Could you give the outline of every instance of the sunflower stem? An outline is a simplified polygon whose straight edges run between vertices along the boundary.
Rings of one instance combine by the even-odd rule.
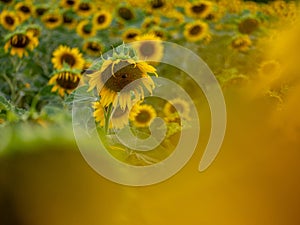
[[[108,107],[105,117],[105,134],[108,134],[109,126],[110,119],[112,111],[112,105],[111,103]]]

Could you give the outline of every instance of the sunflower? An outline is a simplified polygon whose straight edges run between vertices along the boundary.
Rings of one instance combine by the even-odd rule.
[[[64,65],[65,64],[66,64],[71,68],[78,69],[82,69],[82,68],[84,64],[84,60],[78,48],[71,48],[66,46],[60,45],[53,53],[52,62],[54,66],[54,68],[58,69],[62,69]]]
[[[44,15],[49,9],[49,6],[45,5],[39,5],[35,7],[34,12],[35,17],[40,17]]]
[[[163,0],[149,0],[148,3],[148,11],[156,13],[154,12],[165,12],[173,5],[169,2],[171,1]]]
[[[135,40],[140,34],[140,30],[135,28],[131,28],[127,29],[122,35],[122,38],[124,42],[128,43],[129,42],[135,41]]]
[[[208,24],[199,20],[189,23],[187,23],[184,28],[184,35],[187,40],[193,42],[199,41],[205,38],[208,34]]]
[[[93,24],[95,27],[95,28],[99,30],[107,28],[111,23],[112,22],[112,18],[111,13],[110,13],[106,11],[102,10],[100,11],[94,15],[93,20]]]
[[[213,7],[212,2],[206,1],[197,1],[195,2],[186,4],[185,8],[185,12],[188,16],[196,18],[204,18],[208,16],[211,12]]]
[[[148,30],[149,29],[154,26],[159,26],[160,22],[160,17],[156,16],[154,17],[146,17],[143,22],[142,25],[142,29]]]
[[[92,4],[88,1],[81,1],[81,2],[77,4],[75,8],[75,12],[80,16],[85,17],[87,17],[93,14],[94,10],[94,8]]]
[[[129,111],[127,107],[125,110],[123,110],[119,107],[115,108],[110,116],[109,121],[109,128],[112,128],[121,129],[128,124]],[[96,122],[102,127],[106,126],[105,125],[105,120],[106,110],[102,105],[100,101],[98,101],[93,103],[94,112],[93,115],[95,119]]]
[[[34,9],[33,11],[32,4],[30,2],[26,1],[22,2],[20,2],[15,5],[15,9],[18,15],[20,15],[20,19],[23,21],[28,19],[33,13]]]
[[[259,21],[257,19],[253,18],[247,18],[243,20],[238,24],[238,29],[240,33],[245,34],[250,34],[254,32],[259,26]]]
[[[81,78],[81,74],[74,70],[66,70],[68,69],[64,70],[56,71],[50,79],[48,83],[49,85],[53,85],[53,87],[51,90],[51,92],[58,92],[59,95],[63,97],[65,94],[66,93],[70,93],[77,87],[79,83]]]
[[[41,27],[37,25],[33,24],[28,26],[27,26],[25,30],[30,32],[32,33],[34,37],[39,37],[41,33]]]
[[[44,14],[41,19],[47,28],[52,29],[59,27],[62,23],[63,22],[63,18],[62,18],[61,14],[60,14],[56,12],[49,12],[45,14]]]
[[[136,39],[138,42],[133,43],[133,46],[136,51],[137,55],[139,59],[144,60],[156,62],[159,62],[163,56],[163,52],[164,48],[161,42],[161,39],[157,37],[153,34],[146,34],[142,36],[138,36]]]
[[[95,56],[100,56],[101,52],[103,51],[103,47],[99,41],[95,39],[89,39],[84,42],[82,50],[83,49],[88,55]]]
[[[153,120],[153,119],[157,117],[157,114],[153,106],[145,104],[141,105],[142,104],[135,104],[129,114],[129,118],[132,123],[135,127],[149,127],[149,126]]]
[[[61,0],[61,1],[60,3],[62,7],[67,9],[74,8],[79,4],[79,0]]]
[[[81,37],[85,39],[86,38],[94,37],[96,34],[97,33],[95,28],[92,23],[88,20],[84,20],[80,22],[79,23],[76,29],[77,34]]]
[[[242,52],[248,51],[250,46],[252,45],[252,42],[249,36],[248,35],[245,35],[237,37],[232,40],[231,45],[232,48]]]
[[[19,23],[19,19],[14,12],[3,10],[0,15],[0,22],[3,27],[8,30],[13,31],[17,27]]]
[[[13,1],[14,0],[0,0],[0,2],[6,5],[10,5]]]
[[[136,101],[137,100],[144,98],[144,88],[146,88],[151,94],[154,87],[154,82],[148,74],[149,73],[155,74],[157,76],[155,68],[145,62],[136,60],[132,58],[128,55],[124,59],[124,54],[120,54],[114,53],[115,56],[108,59],[104,60],[99,70],[92,74],[87,76],[90,78],[89,83],[90,86],[89,91],[96,87],[99,94],[101,98],[101,103],[105,108],[111,104],[116,108],[118,104],[123,111],[126,107],[131,108],[132,101],[133,101],[131,97],[134,96]],[[134,86],[129,84],[135,81]]]
[[[129,7],[125,6],[120,6],[122,7],[119,7],[116,11],[117,16],[123,20],[126,21],[130,21],[134,19],[135,17],[135,16],[133,11],[134,10]]]
[[[184,119],[188,120],[191,118],[189,117],[190,111],[190,106],[188,102],[183,99],[179,98],[175,98],[168,102],[166,103],[163,109],[163,111],[166,116],[166,118],[172,118],[174,119],[178,117],[179,115],[180,119]]]
[[[10,35],[9,38],[4,47],[5,51],[7,52],[9,48],[11,49],[10,52],[11,55],[13,55],[17,54],[20,58],[23,57],[23,54],[27,56],[28,54],[27,50],[29,49],[31,51],[36,47],[37,47],[39,42],[37,37],[35,37],[33,33],[30,31],[26,31],[28,32],[16,32]]]
[[[75,28],[77,24],[77,22],[74,15],[71,13],[73,12],[67,11],[63,13],[62,18],[63,16],[63,21],[62,23],[66,28],[71,29]]]
[[[150,34],[154,34],[153,35],[161,40],[166,40],[167,38],[167,32],[163,29],[162,29],[159,27],[156,27],[152,28],[149,32]]]

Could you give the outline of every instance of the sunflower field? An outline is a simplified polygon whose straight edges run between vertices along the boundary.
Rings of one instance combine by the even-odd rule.
[[[231,224],[298,225],[300,221],[298,210],[300,197],[299,167],[300,159],[300,72],[299,59],[300,18],[298,1],[194,0],[53,0],[0,0],[0,225],[106,224],[110,225],[129,224],[167,225],[172,224],[206,224],[222,225]],[[116,184],[95,173],[88,165],[80,153],[74,134],[77,122],[84,124],[87,133],[94,129],[110,155],[119,162],[136,167],[145,167],[161,163],[175,152],[183,132],[192,132],[195,137],[196,152],[184,167],[167,181],[145,187],[133,187]],[[176,67],[176,63],[201,73],[204,66],[212,74],[224,96],[227,114],[227,127],[220,153],[211,166],[203,174],[198,171],[199,162],[212,132],[210,103],[205,93],[188,73]],[[172,55],[172,44],[180,46],[203,60],[203,65],[188,60],[184,52]],[[132,135],[122,137],[136,144],[127,146],[115,136],[124,129]],[[166,133],[163,140],[153,139],[153,123],[158,117],[157,134]],[[134,147],[153,144],[151,151],[141,151]],[[174,65],[166,64],[168,58],[174,61]],[[181,88],[167,84],[167,79]],[[167,99],[160,97],[162,93],[171,97]],[[121,176],[131,176],[120,172]]]

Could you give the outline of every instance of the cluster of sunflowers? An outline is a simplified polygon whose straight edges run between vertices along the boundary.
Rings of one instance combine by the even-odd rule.
[[[173,80],[192,92],[193,83],[182,72],[160,62],[164,55],[163,41],[175,42],[192,50],[204,59],[212,70],[223,88],[248,80],[256,73],[264,74],[279,66],[275,60],[265,60],[262,46],[275,36],[280,25],[292,24],[296,20],[298,9],[296,0],[289,2],[278,0],[267,3],[259,3],[252,1],[232,0],[191,0],[187,1],[175,0],[110,0],[53,0],[47,3],[37,0],[0,0],[0,46],[0,63],[1,67],[0,80],[0,126],[6,126],[16,122],[33,121],[45,126],[52,122],[57,123],[58,114],[64,109],[68,111],[72,102],[72,92],[79,86],[88,86],[88,92],[96,88],[97,98],[93,105],[95,122],[107,132],[112,128],[120,129],[130,122],[138,130],[147,128],[156,116],[162,116],[169,125],[168,132],[169,137],[181,130],[180,119],[189,120],[190,105],[183,99],[176,97],[170,102],[144,99],[144,91],[152,92],[155,87],[154,81],[149,75],[161,76]],[[264,93],[281,101],[284,90],[271,90],[264,85]],[[110,50],[114,50],[112,56],[105,58],[100,56]],[[132,49],[126,45],[136,41],[141,41]],[[139,79],[133,88],[126,89],[127,85]],[[161,114],[157,109],[157,104],[161,110]]]

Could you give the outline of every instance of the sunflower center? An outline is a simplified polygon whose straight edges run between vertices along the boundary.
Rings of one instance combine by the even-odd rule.
[[[71,66],[71,67],[75,65],[76,61],[73,55],[66,53],[61,57],[61,64],[65,63],[64,62]]]
[[[133,19],[134,16],[131,10],[125,7],[121,7],[120,9],[119,7],[118,13],[120,17],[126,20],[130,20]]]
[[[101,15],[99,16],[98,16],[97,20],[98,24],[101,24],[105,22],[106,18],[106,16],[105,15]]]
[[[160,0],[152,0],[151,2],[151,6],[153,9],[157,9],[161,8],[165,5],[164,1]]]
[[[11,16],[6,16],[5,18],[5,22],[10,25],[13,25],[15,21]]]
[[[75,2],[74,0],[68,0],[66,1],[67,5],[72,6],[76,3]]]
[[[155,48],[153,44],[149,42],[145,42],[141,45],[140,50],[140,52],[143,57],[150,57],[155,53],[155,49],[153,48]]]
[[[15,48],[24,48],[29,44],[30,40],[26,35],[22,34],[18,34],[14,36],[13,36],[10,41],[12,46]]]
[[[155,36],[160,38],[163,39],[164,37],[164,33],[162,31],[156,30],[155,29],[154,34]]]
[[[126,38],[129,39],[133,39],[139,34],[135,33],[130,33],[126,35]]]
[[[202,28],[200,25],[196,25],[192,27],[189,32],[191,36],[192,35],[198,35],[200,32],[201,34]]]
[[[39,16],[45,15],[43,14],[48,10],[44,8],[38,8],[36,10],[36,14]]]
[[[87,46],[88,49],[94,52],[98,52],[102,49],[101,48],[97,43],[89,42]]]
[[[127,85],[136,80],[140,78],[142,78],[143,73],[142,72],[135,64],[131,64],[126,61],[127,60],[123,60],[118,63],[114,65],[113,69],[112,70],[112,65],[108,66],[101,74],[101,78],[106,87],[115,92],[119,92]]]
[[[195,5],[191,7],[192,12],[194,12],[196,14],[200,14],[207,9],[207,5],[200,3],[199,5]]]
[[[80,79],[76,76],[78,75],[68,72],[61,72],[57,79],[56,80],[57,85],[58,85],[63,88],[68,90],[72,90],[76,88],[79,83]]]
[[[79,9],[83,11],[89,11],[91,8],[89,4],[87,3],[82,3],[79,5]]]
[[[151,116],[149,112],[145,110],[142,110],[136,115],[135,120],[140,123],[148,123],[150,121],[151,117]]]
[[[249,19],[246,19],[239,24],[238,28],[239,32],[243,33],[244,34],[250,34],[258,28],[259,24],[259,22],[255,19],[251,18],[247,18]]]
[[[52,23],[56,23],[58,20],[58,18],[54,16],[50,16],[47,20],[47,22]]]
[[[30,13],[30,8],[27,6],[21,6],[20,8],[20,12],[21,11],[26,14]]]

